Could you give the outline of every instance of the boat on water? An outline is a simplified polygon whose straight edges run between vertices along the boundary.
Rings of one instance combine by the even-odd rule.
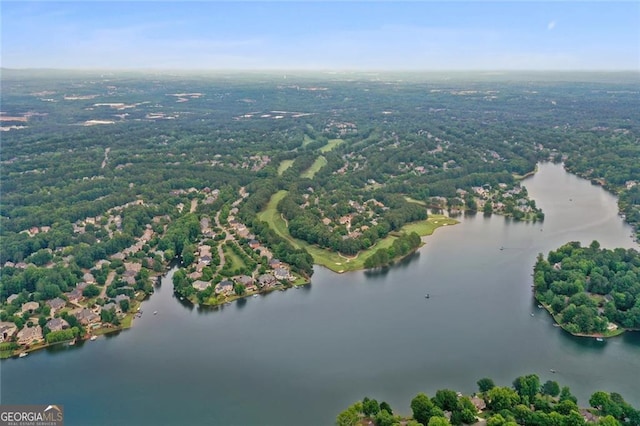
[[[500,248],[501,251],[505,249],[504,248],[502,245]]]
[[[538,304],[537,307],[541,309],[543,308],[543,305],[542,304]]]
[[[258,297],[258,294],[254,294],[253,296],[254,298]]]
[[[92,336],[91,336],[90,340],[93,341],[95,341],[97,338],[98,337],[94,335]]]
[[[29,354],[25,352],[23,352],[19,354],[19,358],[22,358],[27,356]]]
[[[431,298],[430,297],[430,294],[426,294],[425,297],[427,299]]]
[[[552,369],[550,369],[551,374],[552,373],[556,373],[556,370]]]
[[[533,317],[534,317],[534,313],[529,314]]]
[[[600,337],[598,337],[597,336],[596,341],[600,342],[604,342],[604,339]]]
[[[154,311],[153,314],[156,315],[157,315],[158,311]]]

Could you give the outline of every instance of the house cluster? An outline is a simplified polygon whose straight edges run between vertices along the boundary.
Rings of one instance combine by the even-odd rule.
[[[78,303],[83,299],[82,292],[77,288],[71,292],[65,293],[66,300],[59,297],[44,302],[28,301],[20,305],[20,313],[22,317],[27,316],[27,323],[20,330],[14,322],[0,322],[0,343],[12,340],[22,346],[28,346],[45,341],[44,330],[45,326],[51,332],[64,330],[70,327],[69,323],[58,315],[64,310],[77,319],[79,324],[85,327],[96,328],[102,326],[100,312],[113,309],[118,314],[123,315],[120,304],[122,300],[130,301],[129,295],[118,295],[112,300],[102,306],[96,306],[90,309]],[[39,322],[39,318],[45,305],[50,309],[46,324],[42,327]],[[19,296],[15,294],[7,297],[7,303],[12,304]],[[84,282],[77,285],[81,287],[89,285]]]

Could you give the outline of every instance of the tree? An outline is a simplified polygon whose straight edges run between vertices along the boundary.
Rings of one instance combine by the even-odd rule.
[[[381,411],[380,405],[378,403],[375,399],[370,399],[367,397],[365,397],[362,402],[363,406],[363,411],[364,415],[370,417],[374,416],[379,412]]]
[[[512,389],[505,387],[495,387],[489,391],[487,395],[489,401],[487,405],[490,409],[494,411],[498,411],[506,409],[509,409],[518,403],[520,398],[516,392]]]
[[[100,290],[97,286],[93,284],[90,284],[84,288],[82,292],[83,296],[87,298],[92,298],[97,296],[100,294]]]
[[[129,311],[130,305],[129,300],[125,299],[121,299],[119,303],[121,309],[123,313],[127,313]]]
[[[573,395],[572,394],[569,387],[565,386],[563,388],[562,386],[559,396],[559,401],[561,402],[567,400],[577,403],[577,398]]]
[[[359,419],[359,415],[357,411],[356,411],[354,407],[349,407],[348,409],[342,412],[337,416],[336,423],[337,426],[355,426]]]
[[[560,392],[560,388],[557,382],[549,380],[543,384],[541,389],[541,393],[554,397],[558,396]]]
[[[393,414],[393,411],[391,407],[387,402],[383,401],[380,404],[380,410],[386,410],[389,414]]]
[[[495,385],[492,379],[490,378],[483,378],[479,380],[478,380],[477,384],[480,392],[485,393],[483,392],[487,392],[495,387]]]
[[[444,417],[441,417],[435,416],[430,418],[429,422],[426,424],[429,426],[448,426],[452,424]]]
[[[445,411],[453,411],[457,408],[458,404],[458,398],[456,392],[452,390],[445,389],[443,390],[439,390],[437,391],[433,400],[434,404],[440,408]]]
[[[427,395],[423,393],[420,393],[414,397],[410,404],[412,411],[414,419],[423,425],[427,425],[432,414],[431,413],[434,406],[432,402]]]

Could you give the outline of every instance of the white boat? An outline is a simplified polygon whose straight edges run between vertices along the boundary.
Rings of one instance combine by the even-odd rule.
[[[258,297],[258,294],[254,294],[253,297],[256,298]]]
[[[156,315],[157,315],[158,311],[154,311],[153,314]]]
[[[98,337],[94,335],[92,336],[91,336],[90,340],[93,341],[95,341],[97,338]]]
[[[600,337],[598,337],[597,336],[596,341],[600,342],[604,342],[604,339]]]
[[[22,358],[27,356],[29,354],[25,352],[23,352],[19,354],[19,358]]]

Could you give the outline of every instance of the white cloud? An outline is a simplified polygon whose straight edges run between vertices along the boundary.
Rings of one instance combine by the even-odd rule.
[[[556,21],[550,21],[547,25],[547,29],[549,30],[553,30],[556,26]]]

